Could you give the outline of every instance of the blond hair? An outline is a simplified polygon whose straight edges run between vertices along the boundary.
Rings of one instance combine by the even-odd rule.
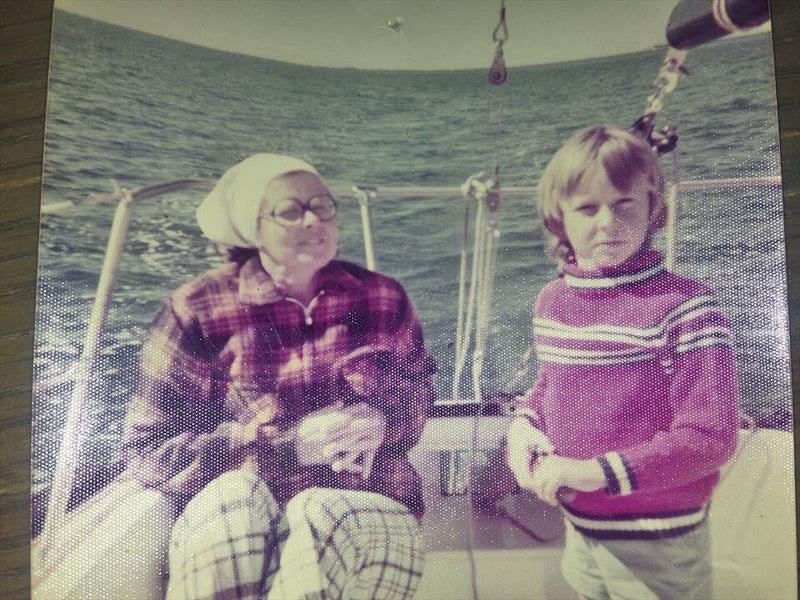
[[[554,155],[543,172],[538,188],[539,201],[538,208],[546,240],[546,248],[549,255],[561,264],[574,262],[573,250],[564,230],[562,202],[572,196],[586,174],[601,165],[610,181],[619,191],[628,191],[639,176],[645,176],[652,189],[648,192],[649,202],[649,227],[644,246],[649,247],[654,233],[666,223],[666,209],[664,198],[664,178],[656,156],[646,141],[629,132],[617,128],[602,126],[594,126],[583,129],[572,136]]]

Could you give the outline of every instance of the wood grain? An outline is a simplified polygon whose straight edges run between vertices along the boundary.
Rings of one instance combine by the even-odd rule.
[[[30,597],[29,568],[30,405],[36,265],[45,109],[52,1],[12,1],[0,5],[0,160],[0,597],[12,599]]]
[[[42,164],[42,151],[52,0],[3,0],[0,9],[0,182],[0,597],[10,599],[29,597],[29,551],[30,403],[37,240]],[[771,1],[785,202],[793,383],[796,403],[800,384],[800,13],[796,9],[796,0]],[[795,412],[795,433],[798,429],[798,416]]]

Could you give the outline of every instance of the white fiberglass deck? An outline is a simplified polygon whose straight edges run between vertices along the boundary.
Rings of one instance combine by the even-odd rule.
[[[792,433],[761,429],[748,441],[749,432],[741,433],[742,450],[716,490],[710,513],[713,544],[714,600],[792,599],[797,597],[797,576],[794,569],[796,548]],[[536,500],[528,493],[508,496],[500,505],[544,541],[537,541],[500,516],[480,514],[474,521],[475,533],[474,548],[478,599],[575,599],[576,595],[567,585],[560,573],[560,560],[563,543],[563,525],[560,511]],[[424,575],[416,598],[452,600],[472,598],[469,546],[469,503],[466,495],[444,496],[440,493],[442,453],[469,447],[472,418],[432,418],[419,445],[411,455],[423,477],[426,506],[423,528],[429,550]],[[481,417],[479,448],[495,448],[505,428],[506,417]]]
[[[473,548],[478,596],[482,600],[516,599],[573,600],[576,596],[560,576],[560,560],[563,542],[563,523],[559,510],[541,503],[529,494],[510,495],[499,504],[533,536],[496,514],[477,513],[472,523],[475,539],[470,543],[469,499],[466,494],[442,495],[442,488],[460,491],[461,469],[441,469],[449,453],[468,451],[473,420],[468,417],[430,418],[420,443],[411,454],[422,476],[427,511],[422,524],[429,551],[417,597],[422,600],[467,600],[473,597],[469,547]],[[792,433],[761,429],[745,445],[716,492],[711,512],[715,589],[714,600],[796,599],[794,490]],[[152,537],[169,531],[168,524],[155,521],[160,496],[156,492],[122,514],[117,537],[109,538],[107,531],[89,528],[58,570],[34,584],[34,598],[113,598],[117,600],[160,600],[165,566],[153,565],[142,550],[152,545]],[[507,424],[506,417],[481,417],[479,449],[496,449]],[[443,487],[442,471],[448,474]],[[742,432],[741,441],[750,434]]]

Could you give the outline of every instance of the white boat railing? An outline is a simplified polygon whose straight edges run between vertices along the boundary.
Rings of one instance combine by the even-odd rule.
[[[391,199],[443,198],[461,197],[462,193],[459,186],[366,186],[356,185],[350,188],[334,186],[331,191],[337,198],[358,197],[353,188],[366,189],[374,192],[374,197]],[[679,185],[680,191],[694,191],[704,189],[737,189],[753,187],[768,187],[779,186],[783,183],[780,175],[727,178],[682,181]],[[136,201],[185,190],[211,191],[217,180],[205,179],[181,179],[144,187],[130,191]],[[43,204],[40,211],[44,215],[55,214],[72,207],[88,204],[106,204],[120,201],[122,191],[111,193],[93,194],[77,200]],[[534,198],[538,192],[536,186],[509,186],[501,188],[502,196],[508,198]]]
[[[41,215],[50,215],[78,205],[117,203],[94,303],[77,368],[73,371],[75,384],[72,393],[50,493],[44,527],[42,531],[41,558],[46,562],[46,552],[54,536],[64,523],[88,413],[89,387],[108,313],[109,304],[126,239],[133,206],[138,202],[176,192],[188,190],[208,191],[216,184],[216,180],[204,179],[181,179],[130,190],[121,189],[109,194],[92,194],[80,200],[46,204],[41,207]],[[356,186],[349,188],[332,187],[331,191],[337,198],[354,197],[360,201],[368,268],[374,269],[375,265],[370,222],[369,201],[379,197],[391,199],[416,198],[454,198],[462,196],[462,189],[458,187],[389,186],[385,187]],[[768,176],[737,179],[718,179],[698,181],[683,181],[678,185],[681,190],[764,187],[782,185],[780,176]],[[504,198],[522,197],[535,198],[537,188],[530,186],[516,187],[503,187],[501,193]],[[47,381],[36,388],[47,387]]]

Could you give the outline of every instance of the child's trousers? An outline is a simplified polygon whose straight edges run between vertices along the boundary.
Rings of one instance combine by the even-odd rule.
[[[405,507],[393,500],[376,493],[313,487],[298,494],[281,510],[265,483],[249,472],[238,470],[226,473],[209,484],[189,503],[173,529],[169,553],[169,571],[168,600],[232,599],[275,600],[375,598],[396,599],[412,598],[421,576],[424,558],[424,541],[416,519]]]
[[[562,573],[569,584],[580,594],[593,600],[712,600],[712,580],[709,532],[707,521],[692,531],[678,536],[656,540],[598,540],[586,537],[567,522],[565,554],[562,563]]]

